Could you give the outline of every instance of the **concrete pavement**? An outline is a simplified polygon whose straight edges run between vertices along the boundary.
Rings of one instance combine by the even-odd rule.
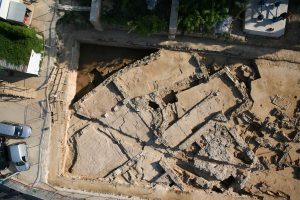
[[[29,147],[28,151],[29,155],[29,161],[31,165],[30,169],[28,171],[22,172],[13,178],[31,187],[37,185],[42,178],[44,182],[45,167],[44,169],[47,156],[47,146],[45,141],[50,134],[50,129],[49,129],[51,121],[47,103],[47,82],[51,69],[56,58],[55,35],[55,24],[56,24],[54,12],[54,1],[50,0],[43,0],[31,5],[34,9],[32,18],[31,27],[38,31],[44,37],[45,49],[44,56],[40,70],[40,74],[38,77],[34,77],[19,73],[2,73],[0,76],[0,80],[4,80],[14,84],[16,86],[31,88],[37,91],[37,98],[33,99],[25,99],[11,98],[11,99],[0,97],[0,121],[4,120],[17,122],[30,125],[33,130],[32,136],[25,140]],[[21,140],[12,140],[12,139],[8,141],[8,144],[18,142]],[[4,185],[9,182],[7,180]]]

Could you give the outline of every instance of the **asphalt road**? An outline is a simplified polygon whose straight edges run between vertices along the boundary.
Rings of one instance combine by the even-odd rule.
[[[27,195],[25,195],[19,192],[15,191],[0,184],[0,199],[3,200],[1,199],[7,200],[5,199],[10,200],[38,200],[40,199]]]

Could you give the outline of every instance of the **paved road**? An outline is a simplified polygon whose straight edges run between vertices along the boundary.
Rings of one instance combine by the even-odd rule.
[[[0,199],[2,200],[3,198],[3,200],[7,199],[8,200],[38,200],[40,199],[27,195],[25,195],[16,191],[13,190],[2,185],[0,185]]]

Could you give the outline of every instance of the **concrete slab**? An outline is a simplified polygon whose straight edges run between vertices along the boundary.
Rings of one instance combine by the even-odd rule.
[[[234,88],[228,86],[224,81],[224,77],[220,76],[221,77],[216,77],[210,80],[206,83],[203,83],[184,91],[177,94],[176,96],[178,100],[178,102],[176,102],[176,106],[179,117],[183,116],[185,112],[189,110],[202,100],[214,90],[216,91],[220,91],[218,98],[220,101],[221,111],[225,112],[236,104],[236,99],[234,95]]]
[[[81,114],[88,117],[98,119],[96,118],[101,118],[107,113],[111,111],[113,107],[117,105],[117,104],[122,98],[118,93],[116,89],[113,85],[113,83],[111,83],[105,86],[99,86],[96,88],[82,99],[76,103],[75,108],[76,106],[76,111]]]
[[[151,131],[150,128],[152,118],[151,114],[144,110],[139,111],[141,112],[136,112],[130,109],[127,105],[124,105],[119,107],[117,111],[113,112],[110,112],[107,117],[103,118],[101,118],[101,122],[103,122],[108,128],[113,129],[131,138],[146,142],[150,140]]]
[[[92,126],[87,126],[89,127],[84,128],[79,135],[75,135],[73,138],[76,142],[74,147],[74,152],[73,163],[70,170],[72,174],[77,175],[81,177],[91,178],[95,179],[96,177],[101,178],[105,176],[111,171],[123,164],[127,159],[120,149],[109,137],[102,133],[96,130],[96,128]]]
[[[174,86],[176,83],[188,78],[196,72],[196,68],[193,64],[189,62],[192,56],[190,53],[180,52],[175,51],[161,50],[160,57],[155,60],[149,64],[130,69],[126,73],[122,74],[116,78],[117,82],[117,87],[119,87],[118,84],[119,84],[130,98],[134,98],[136,97],[143,96],[152,92],[157,91]]]
[[[139,154],[142,150],[142,146],[137,141],[135,138],[131,138],[127,136],[119,131],[112,128],[107,128],[108,133],[109,133],[118,141],[119,141],[122,146],[125,150],[128,156],[132,158],[133,157]]]
[[[202,123],[204,123],[212,114],[217,112],[221,110],[221,106],[219,103],[219,98],[211,94],[197,104],[194,108],[189,111],[184,115],[177,121],[167,129],[165,131],[162,136],[164,141],[167,146],[174,147],[176,146],[182,141],[189,135],[193,133],[193,129],[194,129]]]

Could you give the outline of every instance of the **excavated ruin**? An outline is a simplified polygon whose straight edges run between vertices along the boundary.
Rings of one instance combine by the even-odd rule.
[[[68,152],[63,175],[75,179],[95,180],[110,183],[151,187],[161,186],[167,189],[189,192],[202,189],[222,193],[228,191],[259,198],[267,197],[289,198],[298,194],[293,190],[299,178],[299,153],[300,129],[300,94],[299,69],[295,64],[284,62],[275,62],[263,60],[249,61],[241,61],[236,58],[221,64],[212,57],[197,53],[166,50],[162,49],[130,64],[107,77],[97,86],[72,105],[74,110],[70,120],[68,131]],[[290,187],[274,184],[274,180],[283,174],[287,175],[285,179],[289,181]]]

